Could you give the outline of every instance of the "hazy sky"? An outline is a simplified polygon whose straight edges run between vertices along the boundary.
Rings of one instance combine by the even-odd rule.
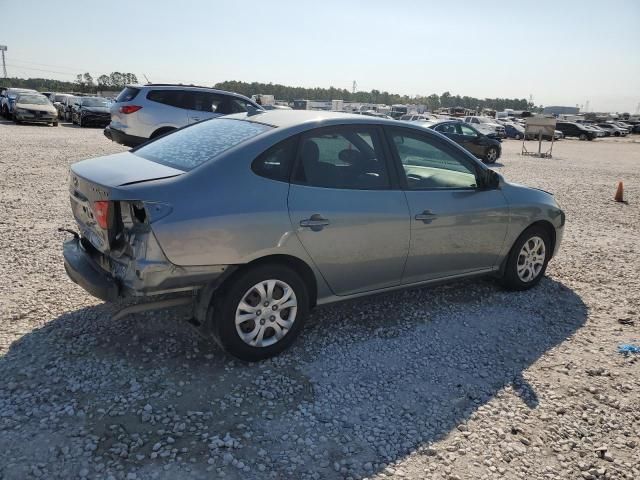
[[[531,94],[536,104],[576,105],[590,102],[590,110],[635,111],[640,101],[640,0],[525,1],[459,0],[455,2],[409,0],[235,1],[145,0],[100,2],[64,0],[53,2],[0,0],[0,44],[7,45],[8,76],[43,77],[73,80],[76,73],[90,72],[94,77],[111,71],[134,72],[141,81],[144,73],[153,82],[178,82],[208,85],[225,80],[272,82],[294,86],[350,88],[354,79],[361,90],[379,89],[401,94],[422,95],[445,92],[480,97],[527,97]]]

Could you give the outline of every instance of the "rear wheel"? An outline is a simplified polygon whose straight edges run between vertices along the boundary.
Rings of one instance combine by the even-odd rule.
[[[582,141],[587,140],[587,135],[583,133],[581,135],[580,133],[579,139],[582,140]]]
[[[501,282],[505,288],[512,290],[526,290],[536,285],[545,274],[546,268],[551,255],[551,243],[549,234],[542,226],[532,226],[524,231],[516,241],[513,246],[509,254]]]
[[[305,283],[295,271],[285,266],[275,264],[257,266],[233,277],[217,292],[209,313],[212,329],[216,338],[225,351],[245,361],[257,361],[277,355],[290,346],[300,332],[309,310],[309,295]]]
[[[490,164],[495,163],[498,157],[498,151],[496,147],[492,146],[487,149],[487,150],[485,154],[485,162]]]

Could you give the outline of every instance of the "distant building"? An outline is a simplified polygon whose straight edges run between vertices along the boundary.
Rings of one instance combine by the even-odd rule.
[[[543,108],[543,114],[548,115],[552,115],[556,116],[563,115],[574,115],[578,114],[581,110],[577,107],[557,106],[549,106]]]

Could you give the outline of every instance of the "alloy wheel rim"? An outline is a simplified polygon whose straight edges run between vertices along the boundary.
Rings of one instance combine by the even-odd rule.
[[[487,156],[488,160],[493,161],[491,160],[495,160],[497,155],[497,151],[493,148],[492,148],[488,150]]]
[[[285,282],[275,279],[270,279],[259,282],[246,291],[238,305],[235,316],[236,331],[243,342],[250,346],[261,348],[273,345],[284,338],[293,326],[297,313],[297,298],[292,287]]]
[[[526,283],[531,282],[539,276],[543,268],[546,257],[546,249],[544,241],[539,236],[533,236],[526,241],[522,247],[518,256],[517,265],[517,273],[520,280]]]

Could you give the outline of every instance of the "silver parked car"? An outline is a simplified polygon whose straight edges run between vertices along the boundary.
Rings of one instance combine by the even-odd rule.
[[[193,323],[218,341],[225,350],[245,360],[259,360],[279,353],[296,338],[310,309],[321,304],[397,289],[480,275],[495,275],[509,289],[523,290],[538,284],[562,239],[565,216],[550,193],[509,183],[446,137],[434,131],[406,123],[372,117],[325,112],[276,110],[233,115],[195,124],[127,152],[78,162],[71,167],[70,184],[71,209],[81,232],[63,246],[65,267],[71,279],[97,297],[109,302],[128,297],[144,297],[148,303],[125,308],[123,312],[193,302]],[[177,299],[153,300],[154,294],[177,294]]]
[[[132,147],[190,124],[224,115],[263,108],[251,100],[239,94],[205,87],[162,84],[149,84],[145,85],[130,85],[123,89],[110,108],[111,121],[104,131],[106,137],[118,143]]]

